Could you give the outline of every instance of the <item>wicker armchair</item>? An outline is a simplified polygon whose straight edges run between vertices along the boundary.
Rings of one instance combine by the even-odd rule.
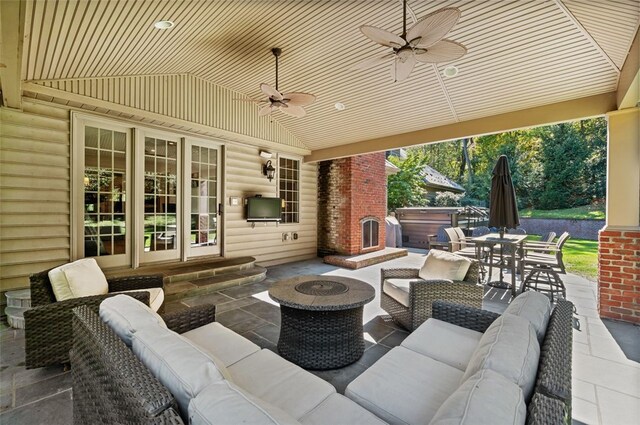
[[[381,308],[387,312],[394,320],[410,331],[414,330],[432,316],[432,303],[437,300],[443,300],[477,308],[482,308],[483,286],[479,283],[479,267],[478,262],[474,260],[471,265],[463,281],[437,280],[424,280],[419,277],[419,269],[408,268],[386,269],[381,269]],[[410,281],[409,296],[409,307],[406,306],[385,292],[384,287],[385,280],[393,278],[408,279],[416,279]]]
[[[81,305],[97,306],[106,298],[114,295],[119,291],[153,288],[163,286],[163,275],[156,275],[121,277],[107,279],[109,287],[109,294],[76,298],[63,301],[57,301],[54,295],[48,275],[48,270],[30,276],[30,284],[32,309],[25,311],[25,346],[26,368],[30,369],[69,362],[69,353],[72,343],[72,309]],[[146,291],[132,292],[126,293],[149,306],[150,300],[150,294]]]

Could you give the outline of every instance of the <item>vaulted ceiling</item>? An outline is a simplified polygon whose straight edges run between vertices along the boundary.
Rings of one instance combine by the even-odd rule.
[[[467,46],[468,54],[454,63],[460,71],[457,77],[447,78],[441,73],[445,65],[419,64],[407,81],[393,83],[387,65],[355,71],[353,65],[385,49],[367,40],[357,28],[366,23],[401,33],[402,10],[400,0],[344,1],[269,0],[217,1],[191,0],[145,0],[135,1],[61,0],[27,2],[22,78],[26,81],[138,75],[190,74],[252,97],[260,97],[259,86],[262,82],[274,84],[274,59],[269,49],[279,46],[283,51],[280,62],[280,88],[285,91],[306,91],[318,95],[305,118],[291,118],[280,114],[273,116],[313,151],[319,149],[433,127],[615,91],[619,75],[640,21],[640,2],[636,0],[433,1],[409,0],[410,9],[419,18],[442,7],[458,7],[463,15],[448,37]],[[173,20],[175,28],[157,31],[152,24],[161,19]],[[335,102],[343,102],[347,109],[338,112],[334,107]]]

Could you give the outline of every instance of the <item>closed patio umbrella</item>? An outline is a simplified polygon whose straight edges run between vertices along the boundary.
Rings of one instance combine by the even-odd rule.
[[[490,198],[489,227],[499,227],[501,239],[504,235],[505,228],[515,228],[520,224],[519,221],[518,211],[515,192],[506,155],[501,155],[494,168],[492,174],[493,174],[491,187]]]

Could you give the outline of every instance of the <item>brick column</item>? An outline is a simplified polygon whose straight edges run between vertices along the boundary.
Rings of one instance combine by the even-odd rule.
[[[636,323],[640,323],[640,143],[640,107],[608,113],[607,193],[606,227],[599,232],[598,279],[598,308],[601,317]]]
[[[640,231],[624,231],[602,230],[599,235],[598,273],[599,277],[599,312],[601,317],[636,323],[640,323]]]

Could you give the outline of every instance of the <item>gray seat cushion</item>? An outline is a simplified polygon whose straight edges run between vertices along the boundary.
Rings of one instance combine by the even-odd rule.
[[[341,424],[350,425],[383,425],[386,423],[356,403],[342,395],[337,393],[331,395],[313,410],[301,418],[300,421],[303,425],[323,425],[332,424],[337,425]]]
[[[458,326],[436,319],[430,318],[409,335],[401,344],[401,346],[419,353],[456,368],[464,372],[482,336],[482,333]]]
[[[540,349],[534,329],[527,319],[509,314],[503,314],[488,327],[479,342],[470,360],[461,382],[461,384],[481,369],[490,369],[499,373],[520,387],[523,391],[525,401],[529,400],[532,393],[536,377],[540,353]]]
[[[443,403],[429,425],[524,425],[526,417],[526,407],[521,389],[498,373],[488,369],[484,369],[476,373],[466,381]]]
[[[295,425],[300,423],[281,410],[255,397],[228,381],[219,381],[209,385],[200,392],[190,403],[188,408],[189,416],[189,424],[194,425],[245,424],[262,425]]]
[[[246,338],[230,330],[219,323],[214,322],[187,332],[181,335],[211,354],[212,354],[218,359],[227,367],[232,365],[254,353],[260,351],[260,347]]]
[[[233,364],[229,368],[234,383],[246,391],[266,402],[279,408],[298,420],[313,410],[329,396],[336,393],[335,388],[327,382],[286,360],[267,349],[263,349]]]
[[[453,367],[403,347],[396,347],[375,363],[347,386],[345,395],[390,424],[427,424],[445,400],[459,387],[463,372]]]

